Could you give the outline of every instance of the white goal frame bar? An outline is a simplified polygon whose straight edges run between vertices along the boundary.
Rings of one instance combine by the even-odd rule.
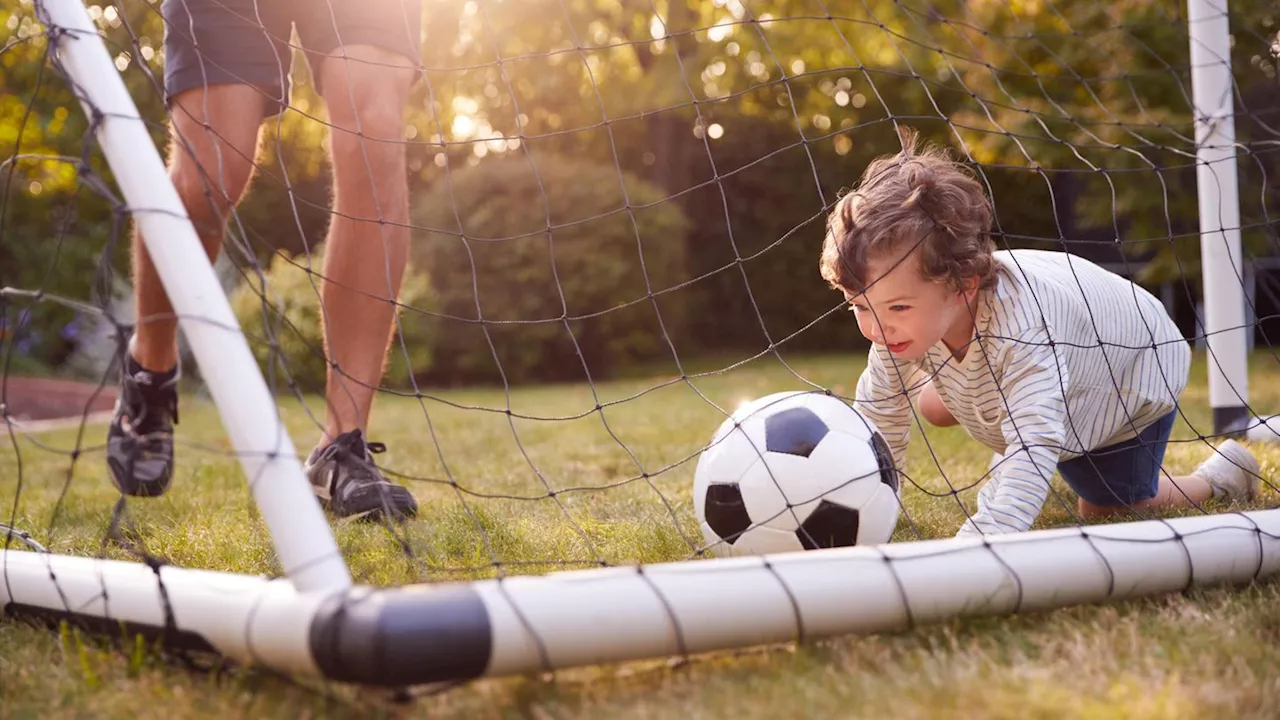
[[[1204,317],[1202,323],[1207,352],[1209,391],[1215,434],[1240,434],[1256,423],[1250,416],[1248,377],[1248,333],[1253,331],[1246,321],[1245,270],[1242,254],[1234,112],[1235,95],[1230,60],[1230,36],[1227,0],[1187,0],[1196,148],[1196,170],[1201,249]]]
[[[327,522],[313,498],[270,394],[140,116],[80,0],[37,0],[59,63],[73,82],[167,289],[204,373],[287,574],[278,579],[6,549],[0,550],[0,608],[4,615],[72,621],[103,629],[158,634],[173,645],[213,650],[236,660],[340,681],[396,686],[676,655],[852,633],[897,630],[956,617],[1031,611],[1178,591],[1200,584],[1248,583],[1280,570],[1280,509],[1031,532],[990,538],[954,539],[559,573],[546,576],[380,589],[353,586]],[[1230,160],[1216,155],[1201,168],[1225,189],[1200,211],[1217,242],[1236,243],[1233,271],[1238,267],[1238,215],[1227,210]],[[1193,0],[1193,60],[1201,77],[1196,18],[1207,17],[1208,0]],[[1209,334],[1216,354],[1233,352],[1222,344],[1242,334]],[[1236,323],[1234,310],[1210,315],[1211,323]],[[1218,122],[1200,142],[1232,134]],[[1243,383],[1230,376],[1231,397],[1242,400]],[[1244,367],[1224,363],[1224,378]],[[1225,21],[1203,25],[1225,31]]]
[[[215,651],[239,661],[346,682],[393,687],[696,653],[857,633],[897,631],[954,618],[1046,610],[1080,604],[1110,602],[1216,584],[1247,584],[1280,570],[1280,509],[1030,532],[984,538],[952,539],[568,572],[465,583],[300,593],[286,580],[120,562],[10,550],[1,555],[6,583],[0,584],[0,603],[6,613],[159,635],[171,644]]]

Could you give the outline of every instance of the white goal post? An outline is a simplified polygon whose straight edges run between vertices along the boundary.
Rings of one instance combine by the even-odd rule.
[[[268,389],[129,94],[80,0],[38,0],[58,62],[74,86],[178,313],[276,546],[286,576],[276,579],[19,550],[13,536],[0,553],[0,610],[4,615],[76,622],[106,630],[155,633],[174,645],[214,651],[233,659],[285,671],[371,685],[400,686],[675,655],[860,632],[897,630],[956,617],[1032,611],[1179,591],[1196,585],[1248,583],[1280,570],[1280,509],[1050,530],[988,538],[938,540],[745,558],[703,560],[386,589],[354,586],[326,521],[314,500]],[[1225,12],[1210,0],[1190,0],[1196,106],[1197,114],[1206,295],[1217,299],[1206,317],[1215,418],[1237,423],[1247,403],[1240,255],[1228,70]]]
[[[1197,185],[1204,298],[1203,332],[1208,356],[1208,380],[1215,434],[1239,433],[1251,426],[1248,407],[1247,331],[1242,253],[1234,121],[1234,86],[1231,72],[1229,19],[1225,0],[1187,0],[1195,128]]]

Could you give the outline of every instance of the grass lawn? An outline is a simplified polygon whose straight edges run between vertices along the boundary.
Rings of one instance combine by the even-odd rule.
[[[244,670],[208,675],[108,642],[0,619],[0,717],[302,717],[386,714],[428,717],[894,717],[1274,717],[1280,704],[1280,583],[1266,582],[1244,589],[1212,589],[1103,607],[1083,607],[1019,617],[959,621],[900,633],[718,654],[676,666],[657,661],[476,682],[402,706],[382,695]],[[724,415],[743,400],[812,383],[850,395],[863,362],[859,357],[765,358],[725,372],[675,382],[668,372],[602,384],[427,392],[425,398],[380,398],[371,435],[389,448],[378,460],[413,489],[423,508],[401,543],[379,527],[338,525],[335,532],[358,582],[383,584],[493,577],[499,561],[507,573],[690,559],[701,544],[690,493],[696,456]],[[271,545],[210,403],[184,398],[177,477],[165,498],[128,503],[129,516],[147,550],[181,566],[278,575]],[[102,541],[117,495],[105,471],[102,426],[22,438],[0,451],[0,512],[55,552],[128,558],[128,551]],[[991,454],[956,428],[913,436],[898,540],[951,536],[974,504],[974,481],[984,473]],[[1210,450],[1191,428],[1211,429],[1203,358],[1198,358],[1183,404],[1192,426],[1179,422],[1165,462],[1175,474],[1191,470]],[[1280,412],[1280,365],[1262,354],[1254,358],[1250,385],[1257,408]],[[316,440],[321,401],[309,397],[307,405],[284,399],[283,411],[300,451]],[[1075,523],[1064,505],[1049,502],[1038,527]],[[1280,461],[1280,447],[1254,447],[1269,478]],[[1275,505],[1276,492],[1266,486],[1257,506]]]

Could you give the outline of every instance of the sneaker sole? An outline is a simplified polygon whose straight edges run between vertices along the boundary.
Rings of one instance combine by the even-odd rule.
[[[114,459],[108,458],[108,466],[113,483],[118,490],[124,495],[132,497],[158,497],[166,493],[171,483],[172,477],[171,473],[159,479],[148,481],[138,481],[134,480],[128,483],[129,487],[121,481],[121,476],[126,476],[125,469]]]
[[[382,520],[386,515],[383,509],[374,509],[348,515],[339,516],[335,514],[335,519],[343,523],[358,522],[376,522]],[[391,514],[391,519],[396,522],[405,522],[415,517],[416,513],[395,512]]]
[[[330,501],[317,495],[317,499],[324,511],[333,516],[335,520],[344,523],[365,521],[372,522],[382,519],[386,508],[374,508],[356,513],[341,515],[334,511]],[[404,522],[417,516],[417,508],[410,511],[397,510],[392,513],[393,519],[399,522]]]

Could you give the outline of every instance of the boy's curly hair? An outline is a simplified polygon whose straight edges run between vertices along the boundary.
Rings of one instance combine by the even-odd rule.
[[[933,145],[919,146],[917,132],[904,127],[900,132],[904,151],[875,159],[865,170],[857,188],[839,199],[829,215],[820,265],[821,275],[832,287],[860,295],[875,278],[865,278],[868,259],[912,245],[919,246],[922,271],[927,279],[948,283],[958,291],[969,278],[978,278],[980,288],[990,288],[995,282],[997,264],[992,254],[996,246],[989,233],[993,215],[983,188],[968,169],[951,159],[947,150]]]

